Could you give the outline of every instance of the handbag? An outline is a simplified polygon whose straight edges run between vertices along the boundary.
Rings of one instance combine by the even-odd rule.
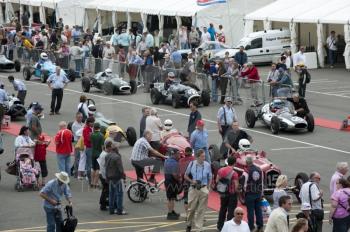
[[[228,175],[223,178],[219,179],[218,183],[216,185],[216,191],[220,194],[227,194],[229,191],[230,184],[232,176],[234,172],[234,170],[232,170]]]
[[[84,150],[84,143],[83,136],[81,136],[78,140],[76,144],[75,145],[75,149],[80,150],[82,150],[80,151]]]
[[[62,227],[62,232],[74,232],[76,228],[78,223],[78,219],[73,215],[73,211],[72,207],[67,205],[65,208],[65,210],[67,217],[63,220]]]
[[[10,175],[17,175],[17,164],[15,160],[14,161],[7,163],[7,167],[5,171]]]
[[[317,221],[322,221],[324,218],[324,210],[322,209],[314,209],[312,210],[311,210],[311,214],[315,219]],[[311,186],[314,184],[312,182],[309,186],[309,199],[311,208],[312,208],[311,190]],[[323,207],[322,200],[321,198],[321,204],[323,209]],[[317,185],[316,186],[318,189]]]

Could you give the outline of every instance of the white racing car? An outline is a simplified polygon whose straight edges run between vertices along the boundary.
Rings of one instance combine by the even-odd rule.
[[[270,127],[272,134],[278,134],[282,130],[306,130],[313,133],[314,127],[314,119],[311,113],[306,114],[305,117],[300,117],[296,115],[296,112],[292,103],[286,100],[275,99],[270,103],[253,106],[246,111],[245,117],[246,125],[250,128],[254,128],[256,121],[261,120],[266,126]]]

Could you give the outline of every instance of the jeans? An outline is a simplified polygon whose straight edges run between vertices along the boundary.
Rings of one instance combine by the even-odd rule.
[[[73,163],[74,176],[77,177],[78,173],[79,162],[80,158],[80,151],[79,149],[75,149],[74,152],[74,165]]]
[[[188,46],[187,42],[182,42],[180,43],[181,49],[188,49]]]
[[[62,218],[62,214],[59,210],[59,212],[55,209],[44,207],[44,210],[46,214],[47,226],[47,232],[61,232]]]
[[[109,203],[109,185],[106,181],[102,176],[100,173],[100,180],[102,185],[102,189],[100,197],[100,201],[99,201],[101,208],[106,208]]]
[[[333,232],[347,232],[349,230],[350,226],[350,216],[348,216],[344,218],[333,218]]]
[[[255,228],[254,223],[254,212],[255,214],[256,220],[256,224],[258,228],[258,229],[263,228],[263,218],[262,211],[260,205],[261,194],[253,193],[246,193],[245,198],[246,205],[247,209],[248,217],[248,222],[250,230],[252,230]]]
[[[63,89],[59,88],[60,89],[53,89],[52,91],[51,108],[51,112],[53,113],[55,113],[53,112],[58,113],[61,107],[61,105],[63,97]],[[56,100],[57,98],[57,102],[56,104]]]
[[[117,210],[117,213],[122,213],[123,211],[123,184],[122,180],[119,180],[115,182],[113,181],[109,181],[109,211],[112,215],[113,214],[115,209]]]
[[[25,102],[25,99],[27,91],[25,90],[20,90],[19,92],[18,90],[17,97],[21,102],[24,106]]]
[[[217,85],[216,85],[217,83],[215,78],[213,81],[212,79],[212,85],[211,94],[212,100],[213,102],[217,102],[218,98],[217,91]]]
[[[335,62],[336,54],[337,51],[329,49],[328,54],[328,61],[331,66],[333,66]]]
[[[257,82],[252,82],[254,83],[250,83],[251,91],[251,95],[252,99],[258,101],[258,93],[259,83]]]
[[[68,154],[57,154],[57,160],[58,168],[60,172],[64,171],[65,172],[68,174],[70,174],[70,155]]]
[[[220,208],[217,225],[217,229],[221,230],[223,226],[225,221],[227,220],[227,221],[231,220],[234,216],[234,211],[237,205],[237,196],[234,192],[234,194],[228,194],[224,196],[220,197]]]
[[[95,73],[101,72],[102,70],[102,59],[100,58],[96,58],[95,61]]]
[[[221,94],[221,98],[220,103],[223,104],[224,104],[224,100],[226,96],[226,91],[228,82],[228,78],[222,77],[224,78],[221,78],[220,86]]]
[[[76,59],[75,62],[75,72],[79,74],[81,70],[83,67],[83,60],[81,59]]]
[[[86,158],[86,164],[85,169],[86,167],[87,176],[89,180],[89,184],[91,181],[91,176],[92,160],[92,148],[86,148],[85,152]]]

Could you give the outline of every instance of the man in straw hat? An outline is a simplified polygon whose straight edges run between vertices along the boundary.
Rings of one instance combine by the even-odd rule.
[[[51,180],[44,186],[40,192],[40,196],[44,199],[43,207],[46,214],[47,224],[47,231],[49,232],[60,231],[62,220],[62,215],[60,210],[57,210],[57,208],[60,204],[62,196],[64,195],[69,204],[69,205],[73,205],[71,201],[72,197],[70,189],[68,185],[70,180],[67,172],[61,172],[55,174],[56,178]]]

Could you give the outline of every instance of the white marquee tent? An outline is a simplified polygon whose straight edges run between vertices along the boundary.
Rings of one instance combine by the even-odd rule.
[[[316,33],[317,37],[317,52],[320,66],[324,67],[324,48],[325,40],[324,25],[331,24],[340,24],[344,26],[344,36],[346,44],[344,55],[347,70],[350,69],[350,0],[292,0],[294,1],[287,0],[279,0],[249,14],[245,18],[246,21],[264,21],[264,27],[269,24],[271,25],[271,22],[288,22],[290,27],[292,36],[291,46],[295,53],[296,43],[296,23],[304,23],[315,24],[317,27]]]

